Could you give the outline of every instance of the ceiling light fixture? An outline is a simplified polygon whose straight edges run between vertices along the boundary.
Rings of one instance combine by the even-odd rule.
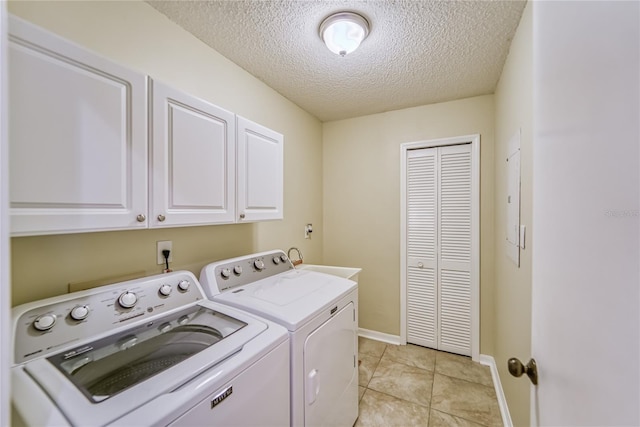
[[[369,21],[358,13],[343,11],[331,15],[324,19],[319,28],[319,34],[329,50],[343,57],[348,54],[356,50],[369,33],[370,30]]]

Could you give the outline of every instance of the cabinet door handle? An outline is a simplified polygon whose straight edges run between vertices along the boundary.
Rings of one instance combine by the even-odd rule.
[[[157,218],[159,222],[164,222],[166,218],[164,215],[160,214]]]
[[[245,214],[243,213],[242,212],[239,216],[240,219],[244,219],[245,218]]]
[[[146,220],[146,216],[143,214],[139,214],[136,218],[138,222],[144,222]]]

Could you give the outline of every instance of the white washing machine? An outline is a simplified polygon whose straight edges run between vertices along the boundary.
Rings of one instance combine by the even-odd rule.
[[[138,426],[165,425],[188,426],[281,426],[290,424],[289,337],[284,327],[241,311],[208,300],[194,275],[189,272],[174,272],[73,293],[19,306],[13,309],[14,343],[12,378],[12,425],[49,426]]]
[[[250,312],[285,326],[289,330],[291,351],[291,426],[353,426],[358,416],[358,363],[357,359],[358,303],[358,286],[356,282],[343,278],[306,270],[296,270],[282,251],[270,251],[217,262],[205,266],[201,272],[200,280],[206,293],[212,300]]]

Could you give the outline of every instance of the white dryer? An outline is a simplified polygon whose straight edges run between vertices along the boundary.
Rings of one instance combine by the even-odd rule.
[[[270,251],[216,262],[206,266],[201,270],[200,280],[206,294],[214,301],[225,304],[256,314],[286,327],[289,331],[291,350],[291,426],[353,426],[358,416],[358,364],[357,360],[358,302],[358,286],[356,282],[344,278],[306,270],[296,270],[282,251]]]

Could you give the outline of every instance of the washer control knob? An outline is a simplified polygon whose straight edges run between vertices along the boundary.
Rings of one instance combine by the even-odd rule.
[[[118,341],[116,344],[121,350],[125,350],[130,348],[132,347],[138,343],[138,338],[134,335],[128,335]]]
[[[159,332],[161,333],[165,333],[171,330],[172,329],[172,325],[168,322],[165,322],[158,327]]]
[[[128,291],[126,291],[120,295],[118,299],[118,303],[121,307],[126,308],[131,308],[135,306],[138,300],[138,298],[136,294],[132,292]]]
[[[234,274],[238,275],[238,276],[242,274],[242,267],[240,265],[236,265],[233,270]]]
[[[188,290],[190,286],[190,282],[187,280],[181,280],[178,284],[178,286],[179,290],[183,291],[183,292]]]
[[[230,277],[231,273],[230,269],[228,268],[223,268],[220,273],[221,275],[224,279],[228,279]]]
[[[55,325],[56,319],[55,314],[49,313],[37,317],[33,323],[34,328],[39,331],[46,331],[51,329]]]
[[[273,263],[276,265],[280,264],[280,258],[278,256],[274,256],[273,259]]]
[[[89,306],[87,305],[77,305],[72,309],[70,313],[70,317],[74,320],[79,321],[83,320],[87,318],[89,314]]]
[[[171,294],[172,290],[172,289],[171,285],[167,284],[163,284],[159,289],[159,293],[163,296],[168,296]]]
[[[257,269],[255,270],[262,271],[265,267],[264,262],[261,260],[259,259],[254,261],[254,267]]]
[[[281,261],[284,262],[288,261],[288,256],[284,254],[283,253],[280,257]]]
[[[189,320],[189,317],[185,315],[182,315],[177,321],[179,325],[183,325],[188,324]]]

